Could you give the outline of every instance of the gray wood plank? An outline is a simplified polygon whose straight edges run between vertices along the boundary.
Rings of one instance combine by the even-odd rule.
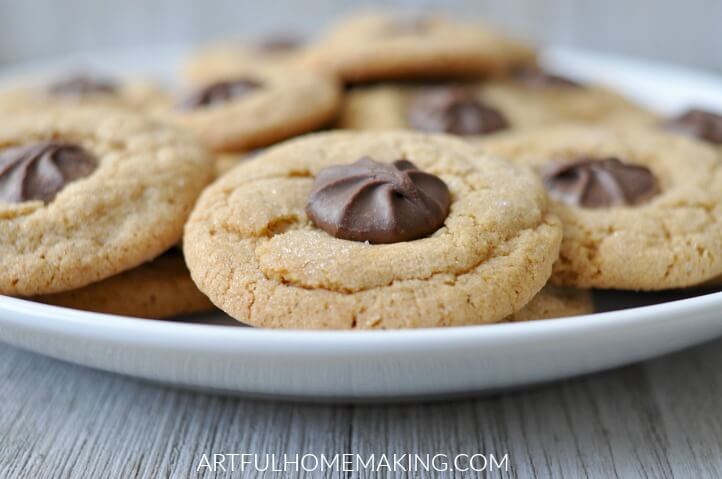
[[[618,370],[532,389],[484,398],[421,404],[391,405],[308,405],[254,400],[177,390],[67,364],[0,345],[0,478],[59,478],[94,477],[155,478],[296,477],[292,472],[284,476],[268,471],[246,472],[196,470],[203,453],[324,454],[462,453],[509,454],[510,472],[496,471],[481,477],[528,477],[593,478],[722,477],[722,367],[722,340],[698,348]],[[431,473],[373,474],[367,470],[351,474],[327,471],[324,477],[440,477]],[[479,477],[473,473],[456,471],[441,477]],[[298,477],[321,477],[310,473]]]

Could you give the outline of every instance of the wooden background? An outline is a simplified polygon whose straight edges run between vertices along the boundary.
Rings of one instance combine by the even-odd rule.
[[[629,53],[659,59],[722,70],[722,38],[720,34],[722,19],[722,0],[469,0],[360,2],[351,0],[279,0],[273,1],[237,0],[0,0],[0,62],[51,55],[68,51],[95,49],[100,47],[200,41],[222,35],[248,35],[270,29],[290,29],[311,34],[335,16],[358,9],[360,5],[385,5],[411,11],[430,9],[446,10],[470,17],[484,18],[530,39],[543,43],[573,45]]]

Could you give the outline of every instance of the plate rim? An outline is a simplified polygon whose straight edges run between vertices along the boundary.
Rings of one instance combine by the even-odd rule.
[[[680,320],[679,315],[707,311],[722,307],[722,290],[693,297],[655,304],[612,311],[560,318],[532,321],[445,327],[383,330],[312,330],[255,328],[230,325],[202,324],[139,318],[90,312],[38,303],[28,300],[0,295],[0,313],[15,313],[9,318],[4,315],[0,318],[0,324],[13,323],[25,329],[38,329],[48,332],[79,337],[110,340],[114,342],[188,350],[202,349],[211,343],[214,351],[237,351],[241,346],[245,351],[266,349],[267,341],[282,341],[288,348],[283,354],[318,353],[318,347],[323,345],[325,353],[340,351],[348,353],[350,348],[358,352],[368,352],[369,345],[386,351],[390,346],[399,351],[427,347],[443,347],[472,343],[480,346],[489,342],[520,343],[571,334],[589,333],[634,326],[647,326],[648,321],[657,324]]]

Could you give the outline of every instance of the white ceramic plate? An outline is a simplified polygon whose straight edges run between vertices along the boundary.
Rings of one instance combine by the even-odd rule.
[[[603,292],[596,295],[598,307],[605,312],[587,316],[543,321],[429,330],[366,332],[312,332],[261,330],[237,326],[220,314],[193,317],[186,321],[154,321],[81,312],[0,296],[0,339],[14,345],[71,362],[151,380],[199,388],[267,396],[324,399],[424,398],[512,388],[592,372],[645,359],[722,335],[722,291],[701,295],[690,291],[644,294]],[[722,111],[722,79],[679,68],[619,57],[559,48],[545,55],[546,64],[560,72],[612,86],[667,114],[696,103]],[[131,51],[82,54],[56,61],[5,70],[5,74],[67,71],[74,68],[91,68],[103,72],[142,72],[168,79],[183,49],[159,48]]]

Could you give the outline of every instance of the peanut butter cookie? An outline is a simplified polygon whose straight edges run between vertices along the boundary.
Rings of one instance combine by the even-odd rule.
[[[166,112],[165,117],[192,132],[211,149],[219,152],[244,151],[265,146],[284,139],[319,128],[333,119],[340,104],[340,88],[336,81],[330,77],[300,68],[267,66],[255,66],[242,71],[238,70],[234,76],[218,79],[196,89]]]
[[[212,310],[213,306],[209,299],[199,291],[191,279],[180,251],[173,249],[155,259],[130,270],[75,290],[30,298],[48,304],[70,308],[102,313],[147,318],[167,318]]]
[[[320,70],[339,75],[346,82],[361,82],[385,80],[407,80],[425,78],[451,78],[498,74],[520,64],[533,63],[535,55],[532,49],[484,25],[452,20],[438,16],[415,18],[402,18],[380,13],[371,13],[355,16],[340,22],[305,53],[302,59],[303,63]]]
[[[643,290],[654,290],[692,286],[722,274],[722,163],[716,149],[678,135],[645,129],[612,130],[608,128],[567,125],[511,134],[489,139],[483,143],[483,151],[532,167],[542,176],[553,202],[553,210],[564,223],[564,237],[559,260],[555,264],[552,282],[567,286]]]
[[[143,116],[111,110],[78,107],[70,109],[55,109],[49,112],[9,116],[0,121],[0,254],[3,266],[0,270],[0,294],[29,296],[75,289],[101,280],[137,266],[161,254],[180,240],[184,223],[199,193],[211,178],[211,162],[204,150],[181,131],[149,120]]]
[[[498,322],[523,308],[546,283],[561,240],[561,227],[556,217],[548,212],[544,187],[533,172],[491,155],[477,155],[471,146],[452,137],[404,132],[366,133],[335,132],[312,135],[266,149],[255,160],[232,169],[203,193],[185,229],[184,252],[193,279],[218,307],[242,322],[267,328],[370,329],[446,326]]]

